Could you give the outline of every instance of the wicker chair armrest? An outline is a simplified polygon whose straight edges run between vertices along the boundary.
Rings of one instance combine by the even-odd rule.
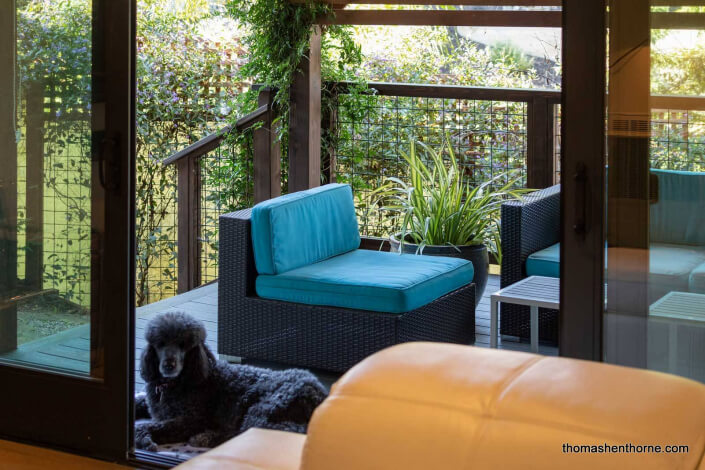
[[[255,283],[257,275],[252,245],[250,217],[251,209],[243,210],[222,215],[219,218],[219,289],[227,290],[228,294],[242,297],[255,294]]]
[[[503,204],[501,208],[501,232],[502,254],[501,287],[505,287],[526,277],[525,268],[525,262],[529,255],[559,242],[560,238],[560,184],[530,194],[521,201],[511,201]]]

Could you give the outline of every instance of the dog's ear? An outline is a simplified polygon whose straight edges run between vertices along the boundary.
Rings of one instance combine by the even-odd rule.
[[[215,358],[209,349],[205,344],[201,343],[196,347],[194,348],[188,353],[185,366],[185,373],[189,375],[189,381],[192,383],[197,384],[202,382],[208,378],[212,365],[215,361]]]
[[[144,381],[148,383],[155,381],[160,377],[159,368],[159,360],[154,347],[148,344],[141,354],[140,374]]]

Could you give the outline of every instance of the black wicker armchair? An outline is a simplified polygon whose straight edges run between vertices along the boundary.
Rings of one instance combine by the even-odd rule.
[[[532,193],[525,197],[523,201],[515,201],[504,203],[501,208],[501,242],[503,251],[500,283],[503,288],[527,277],[525,267],[529,255],[559,242],[560,234],[560,184]],[[500,334],[528,340],[530,335],[530,315],[528,307],[508,304],[502,304],[500,318]],[[558,310],[539,309],[539,340],[557,344],[558,336]]]
[[[430,303],[404,314],[390,314],[361,310],[286,302],[258,297],[255,290],[256,270],[251,233],[250,209],[220,216],[218,311],[218,353],[227,355],[339,372],[345,371],[367,356],[388,346],[409,341],[434,341],[473,344],[475,332],[475,284],[469,284],[441,297]]]

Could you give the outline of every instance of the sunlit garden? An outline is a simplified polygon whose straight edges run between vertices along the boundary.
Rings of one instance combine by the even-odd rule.
[[[409,164],[402,156],[416,140],[440,152],[447,163],[451,151],[464,180],[476,186],[491,180],[497,185],[527,186],[527,118],[529,101],[502,99],[461,99],[403,96],[375,89],[374,82],[384,82],[531,90],[549,93],[560,92],[560,29],[509,29],[498,35],[498,28],[324,25],[322,39],[323,110],[322,171],[326,180],[352,184],[362,236],[385,237],[399,229],[399,214],[384,210],[376,196],[389,177],[407,179]],[[179,261],[176,166],[162,164],[168,157],[257,108],[257,89],[272,87],[282,123],[288,119],[287,91],[299,59],[304,53],[309,27],[325,6],[312,4],[294,7],[284,0],[142,0],[138,1],[137,70],[136,302],[139,307],[177,294]],[[90,22],[89,0],[24,0],[18,17],[20,94],[18,100],[22,107],[39,109],[32,121],[17,125],[28,141],[38,131],[45,143],[43,166],[43,249],[33,250],[31,233],[36,208],[26,207],[20,194],[20,276],[40,278],[43,295],[24,307],[30,317],[45,304],[67,303],[76,315],[54,323],[57,331],[82,322],[90,299],[89,218],[90,192],[89,130],[85,116],[90,112],[90,78],[75,71],[85,70],[90,59],[90,35],[83,26]],[[233,132],[217,151],[201,159],[200,202],[198,229],[200,284],[217,279],[218,215],[253,205],[253,144],[251,131]],[[653,35],[652,93],[656,95],[703,94],[705,79],[701,65],[705,55],[700,32],[661,31]],[[654,109],[652,124],[652,162],[654,167],[698,171],[705,170],[705,114],[701,111]],[[550,103],[554,131],[550,149],[554,163],[554,182],[560,181],[559,105]],[[20,175],[29,191],[33,190],[25,174],[31,166],[20,151]],[[279,126],[282,155],[286,155],[287,126]],[[287,161],[282,159],[282,191],[287,192]],[[488,237],[486,241],[498,259],[502,249]],[[29,90],[43,90],[43,100],[29,99]]]

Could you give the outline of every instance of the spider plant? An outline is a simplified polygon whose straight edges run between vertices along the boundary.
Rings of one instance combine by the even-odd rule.
[[[500,205],[508,200],[521,198],[521,194],[529,190],[516,187],[521,176],[513,172],[503,172],[474,187],[464,178],[447,135],[440,152],[422,143],[411,140],[409,152],[399,151],[409,166],[408,182],[396,177],[387,177],[384,184],[374,192],[383,206],[382,209],[396,213],[400,222],[399,237],[403,248],[404,242],[418,244],[418,252],[422,252],[425,246],[435,245],[458,246],[484,244],[501,259],[500,232]],[[443,157],[444,150],[448,156],[447,162]],[[417,146],[421,148],[421,152],[417,151]]]

